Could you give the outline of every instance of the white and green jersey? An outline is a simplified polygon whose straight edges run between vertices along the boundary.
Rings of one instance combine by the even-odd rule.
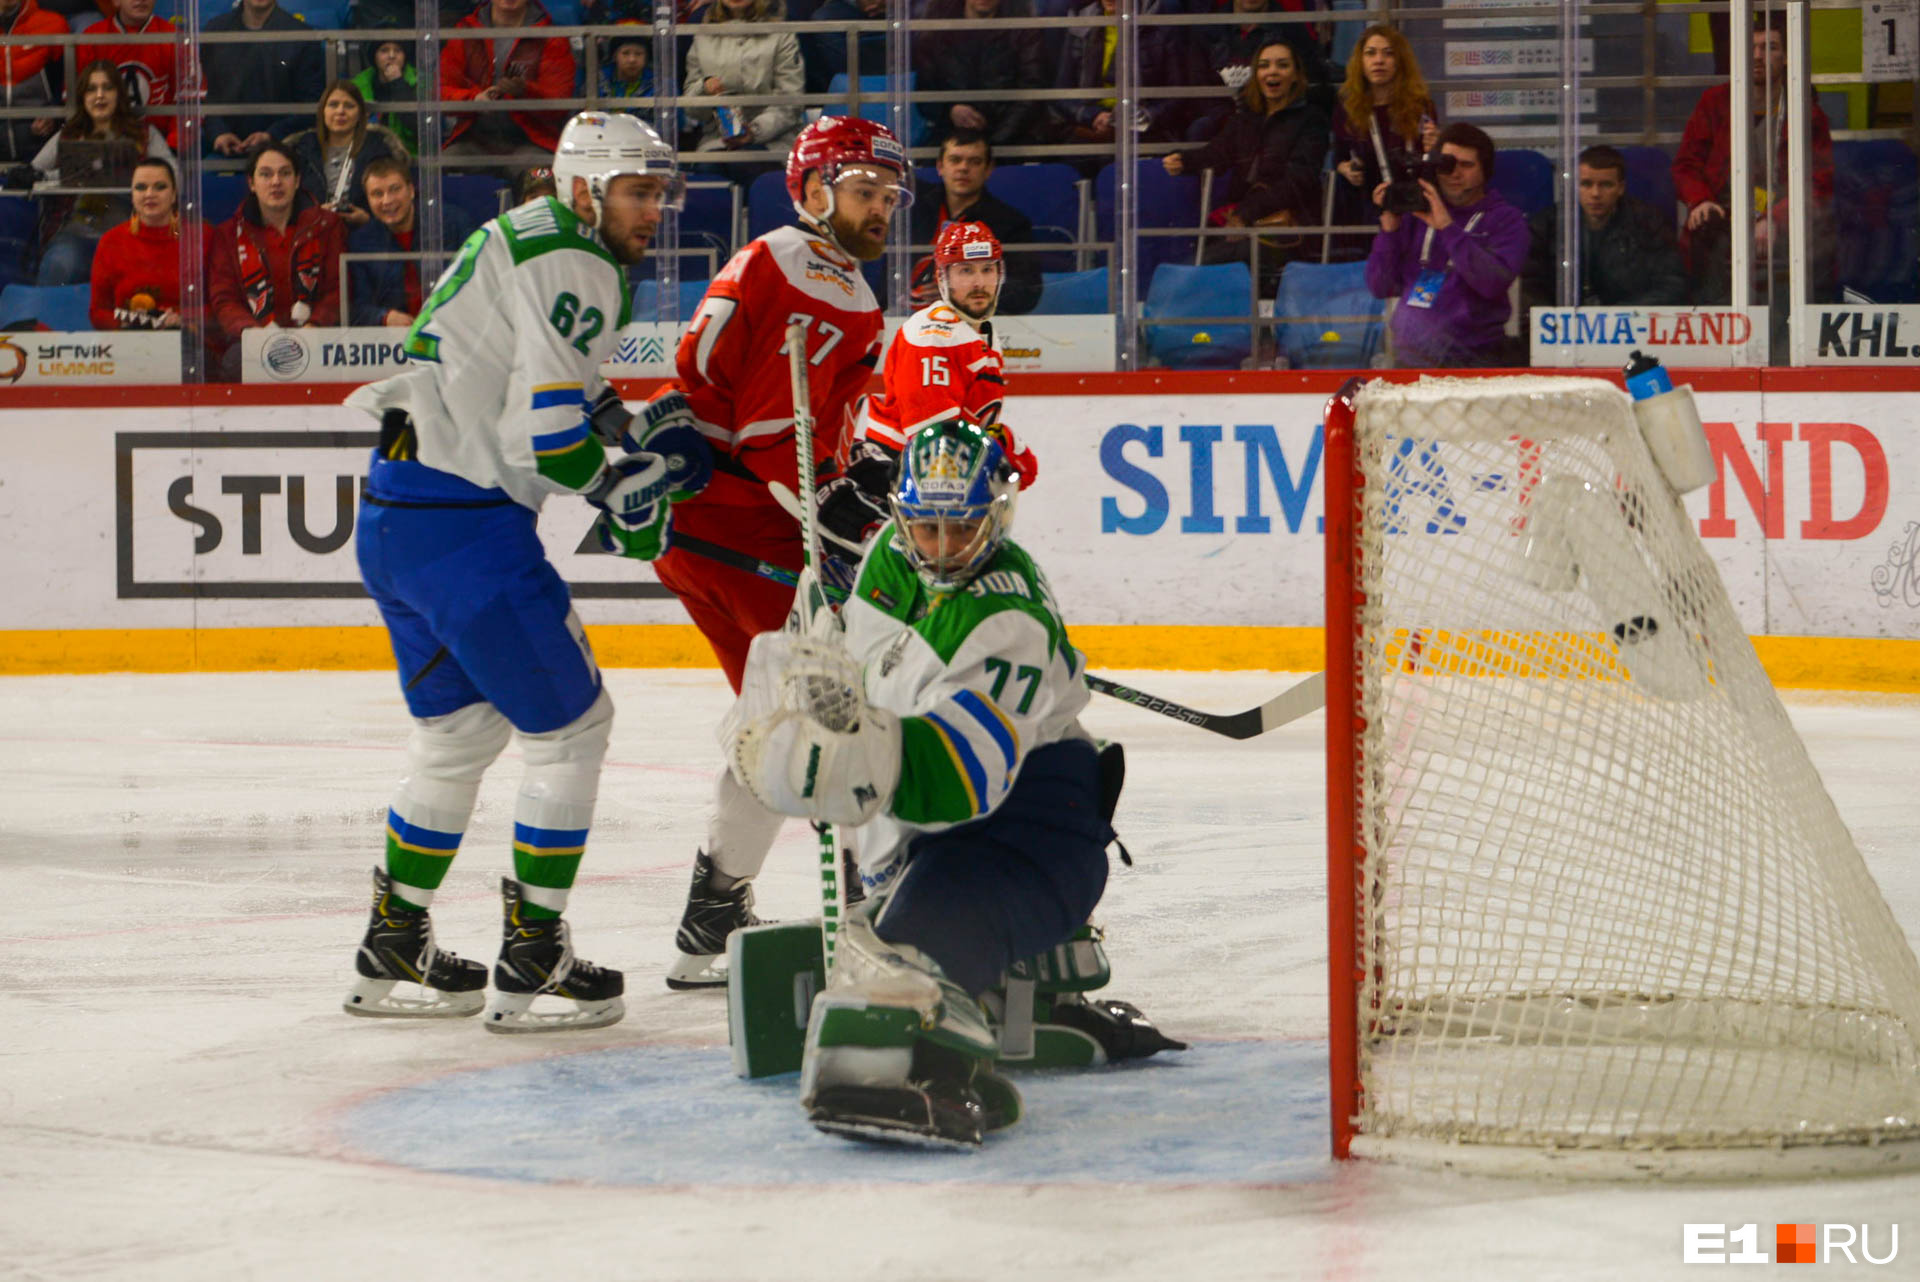
[[[519,207],[477,229],[436,284],[407,334],[405,348],[413,364],[406,372],[355,391],[346,402],[377,416],[396,405],[409,411],[417,439],[417,461],[485,488],[499,487],[516,501],[537,511],[549,494],[587,489],[605,465],[605,451],[591,432],[584,409],[605,387],[597,368],[613,354],[631,311],[625,271],[592,228],[551,197]]]
[[[1090,739],[1076,719],[1090,699],[1082,656],[1073,649],[1046,580],[1030,556],[1009,539],[981,573],[959,591],[935,596],[921,581],[898,546],[898,530],[890,525],[873,542],[842,614],[850,653],[864,664],[867,701],[901,717],[903,759],[900,780],[888,813],[865,826],[858,841],[863,869],[875,876],[913,834],[960,824],[988,814],[1007,796],[1028,753],[1040,746],[1068,739]]]

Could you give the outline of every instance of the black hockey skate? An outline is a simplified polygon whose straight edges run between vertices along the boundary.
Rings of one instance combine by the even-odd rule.
[[[478,1014],[485,1002],[486,969],[482,964],[460,958],[435,946],[429,912],[401,909],[393,903],[391,878],[383,869],[373,869],[373,904],[368,927],[355,959],[356,981],[342,1005],[347,1013],[359,1016],[401,1018],[451,1018]],[[396,996],[393,990],[402,983],[419,988]]]
[[[727,939],[735,929],[764,924],[754,915],[751,879],[743,880],[724,891],[713,888],[714,865],[705,851],[697,853],[688,900],[675,938],[679,954],[666,975],[666,985],[673,990],[724,988],[728,981],[725,960]]]
[[[1165,1036],[1136,1006],[1127,1002],[1070,993],[1056,996],[1051,1005],[1050,1022],[1076,1030],[1098,1043],[1108,1064],[1148,1057],[1164,1050],[1188,1050],[1188,1044]]]
[[[926,1148],[969,1150],[979,1148],[987,1133],[1013,1125],[1023,1113],[1019,1090],[984,1063],[929,1042],[916,1043],[908,1085],[844,1085],[821,1088],[808,1109],[809,1121],[821,1132],[859,1141]]]
[[[521,884],[510,878],[503,878],[504,938],[494,973],[494,995],[487,1009],[485,1025],[491,1033],[520,1033],[595,1028],[617,1023],[624,1015],[622,972],[601,967],[575,957],[568,927],[562,918],[524,918],[521,912],[523,897]],[[550,995],[572,1001],[572,1010],[537,1012],[531,1008],[536,996]]]

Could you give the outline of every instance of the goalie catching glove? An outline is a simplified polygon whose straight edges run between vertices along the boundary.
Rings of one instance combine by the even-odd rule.
[[[720,742],[735,779],[763,805],[776,813],[843,825],[860,825],[885,811],[891,802],[901,769],[901,733],[898,717],[866,704],[861,668],[841,647],[780,631],[754,637],[744,670],[740,696],[720,727]]]

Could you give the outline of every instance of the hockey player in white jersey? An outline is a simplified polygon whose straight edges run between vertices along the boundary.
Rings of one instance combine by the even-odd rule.
[[[545,556],[534,522],[550,495],[578,496],[601,509],[595,527],[608,550],[649,560],[666,547],[673,503],[698,491],[711,471],[711,456],[679,397],[657,401],[636,421],[597,374],[630,317],[626,266],[641,260],[665,209],[677,206],[684,188],[671,150],[637,117],[586,111],[567,123],[553,164],[560,195],[524,204],[474,232],[437,284],[405,338],[412,367],[347,399],[382,421],[357,524],[358,565],[389,631],[413,726],[408,771],[389,808],[384,868],[375,869],[373,910],[344,1007],[350,1014],[430,1018],[485,1013],[489,1031],[516,1032],[608,1025],[622,1017],[623,975],[575,956],[563,914],[588,835],[613,709],[565,584]],[[487,969],[437,947],[427,911],[467,828],[482,774],[518,731],[525,772],[514,810],[513,876],[503,879],[504,937],[486,1002]],[[533,1007],[544,994],[572,1003],[553,1011]],[[605,443],[626,442],[630,451],[610,459]]]
[[[995,1071],[996,1061],[1090,1064],[1177,1048],[1128,1004],[1084,997],[1106,981],[1105,956],[1087,923],[1103,892],[1121,769],[1117,745],[1101,752],[1077,720],[1089,697],[1082,666],[1038,564],[1008,537],[1018,485],[1003,449],[980,425],[957,418],[923,428],[906,443],[889,526],[874,539],[843,612],[844,642],[768,633],[754,641],[740,698],[725,727],[730,769],[770,810],[853,827],[866,900],[841,929],[833,968],[812,1009],[802,1069],[802,1100],[819,1129],[852,1138],[967,1147],[1019,1117],[1019,1092]]]

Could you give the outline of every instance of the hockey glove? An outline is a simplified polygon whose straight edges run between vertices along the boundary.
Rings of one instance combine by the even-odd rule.
[[[610,553],[650,561],[662,555],[670,547],[671,497],[672,482],[666,460],[649,452],[632,453],[611,461],[600,482],[584,496],[603,512],[593,527],[602,549]]]
[[[871,439],[861,438],[851,444],[846,474],[862,492],[874,498],[884,508],[897,476],[898,455]]]
[[[874,496],[861,487],[850,474],[828,480],[816,490],[817,514],[824,556],[819,569],[821,579],[832,586],[851,591],[867,543],[890,517],[884,498]]]
[[[868,541],[891,517],[883,497],[877,497],[861,488],[851,476],[843,475],[828,480],[817,489],[816,496],[818,521],[826,552],[858,563]]]
[[[707,485],[713,473],[713,453],[710,445],[698,429],[685,396],[677,390],[670,390],[646,404],[633,419],[625,445],[627,449],[651,452],[666,458],[674,501],[679,501],[698,493]]]
[[[630,425],[635,417],[625,407],[617,391],[608,385],[587,408],[586,415],[591,429],[597,438],[607,447],[620,447],[630,450],[637,448],[628,438]]]

